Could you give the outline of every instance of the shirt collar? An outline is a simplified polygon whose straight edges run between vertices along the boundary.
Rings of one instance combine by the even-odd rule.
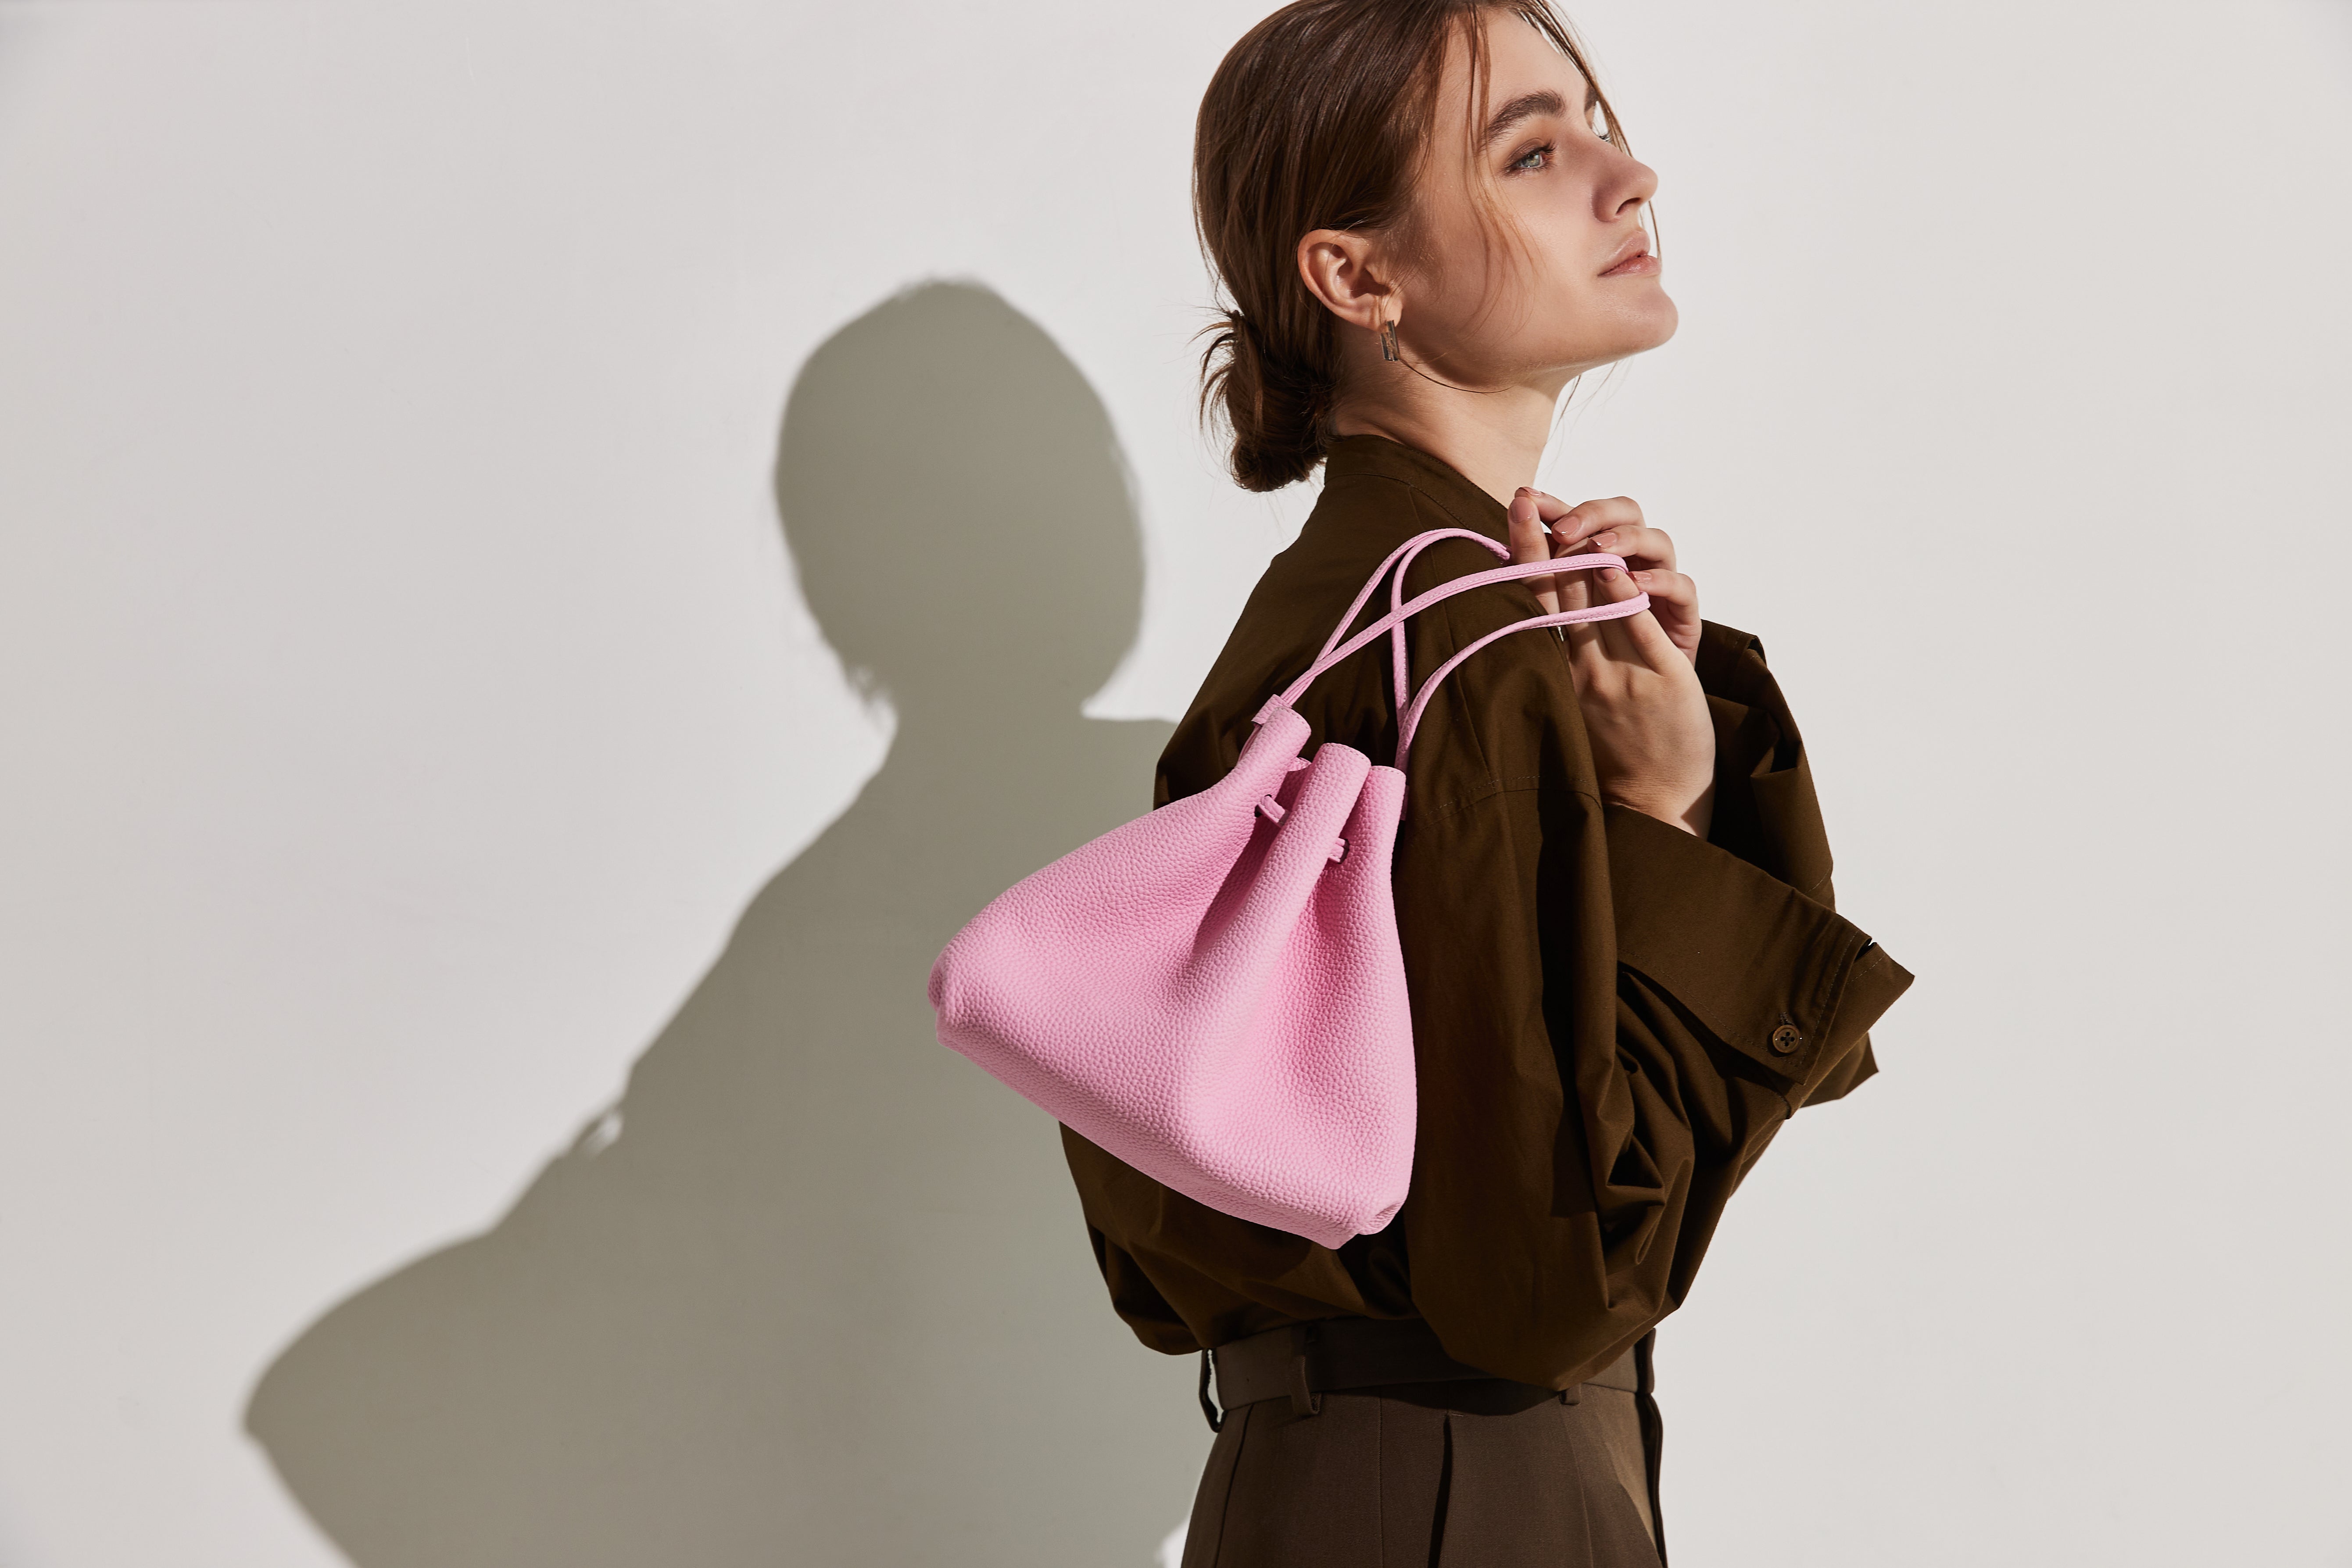
[[[1335,437],[1327,448],[1324,482],[1327,490],[1360,479],[1383,479],[1402,482],[1422,492],[1457,525],[1471,529],[1507,544],[1507,510],[1491,496],[1440,458],[1386,437],[1366,435]]]

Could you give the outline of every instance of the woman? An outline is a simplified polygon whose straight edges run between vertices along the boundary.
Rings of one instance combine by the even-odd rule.
[[[1754,637],[1705,621],[1670,541],[1626,498],[1567,506],[1528,489],[1562,392],[1578,374],[1665,342],[1677,321],[1640,218],[1656,180],[1632,157],[1565,25],[1539,0],[1481,9],[1473,0],[1301,0],[1258,25],[1223,60],[1201,107],[1194,159],[1197,223],[1234,307],[1212,348],[1206,391],[1231,426],[1235,479],[1265,491],[1324,470],[1323,492],[1297,542],[1272,561],[1160,763],[1155,805],[1201,791],[1233,767],[1261,703],[1306,667],[1359,586],[1398,542],[1435,527],[1481,531],[1525,562],[1600,550],[1630,568],[1496,586],[1450,599],[1412,623],[1411,669],[1425,673],[1487,630],[1598,595],[1650,594],[1653,609],[1625,619],[1500,638],[1451,677],[1412,747],[1392,882],[1412,1002],[1420,1100],[1412,1194],[1391,1225],[1333,1250],[1193,1204],[1065,1131],[1065,1146],[1115,1306],[1147,1345],[1175,1354],[1212,1350],[1223,1415],[1192,1514],[1184,1568],[1659,1563],[1658,1422],[1650,1396],[1652,1327],[1683,1300],[1728,1195],[1790,1111],[1844,1093],[1874,1069],[1865,1033],[1910,977],[1831,905],[1829,855],[1798,733]],[[1384,759],[1395,749],[1397,692],[1381,641],[1313,684],[1296,706],[1315,733]],[[1408,576],[1408,594],[1492,563],[1459,539],[1426,550]]]

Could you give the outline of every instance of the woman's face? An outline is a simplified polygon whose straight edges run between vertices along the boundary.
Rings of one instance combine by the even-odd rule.
[[[1677,310],[1664,291],[1639,214],[1657,185],[1654,173],[1610,142],[1597,101],[1577,66],[1520,16],[1490,10],[1486,19],[1491,66],[1484,122],[1472,127],[1467,42],[1457,36],[1440,86],[1433,140],[1414,198],[1415,247],[1397,292],[1396,314],[1406,352],[1444,379],[1479,387],[1524,386],[1555,395],[1573,375],[1665,342],[1676,328]],[[1481,195],[1502,225],[1481,219]]]

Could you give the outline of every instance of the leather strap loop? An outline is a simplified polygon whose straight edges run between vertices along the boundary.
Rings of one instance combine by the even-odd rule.
[[[1321,1408],[1320,1393],[1312,1386],[1309,1374],[1311,1352],[1317,1336],[1316,1324],[1298,1325],[1288,1331],[1291,1352],[1289,1359],[1288,1397],[1293,1415],[1302,1418],[1319,1415]]]

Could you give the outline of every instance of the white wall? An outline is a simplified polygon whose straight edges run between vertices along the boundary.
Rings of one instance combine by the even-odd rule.
[[[883,757],[890,721],[853,697],[795,594],[768,486],[784,392],[813,347],[896,289],[936,276],[982,281],[1050,331],[1107,405],[1135,479],[1151,574],[1140,639],[1090,713],[1174,717],[1306,499],[1233,492],[1193,432],[1191,348],[1204,289],[1184,204],[1190,118],[1210,68],[1259,5],[300,5],[10,2],[0,8],[0,1563],[16,1568],[337,1563],[239,1425],[256,1380],[308,1322],[393,1268],[486,1226],[608,1103],[761,883],[842,811]],[[1597,0],[1576,9],[1643,156],[1654,164],[1681,335],[1571,417],[1546,479],[1568,495],[1634,493],[1679,540],[1712,616],[1759,632],[1807,723],[1853,914],[1922,978],[1880,1031],[1881,1079],[1791,1127],[1734,1208],[1691,1306],[1661,1333],[1677,1563],[2351,1563],[2347,1183],[2334,1133],[2352,1080],[2344,1016],[2343,657],[2326,617],[2346,569],[2352,329],[2352,16],[2341,3],[1658,5]],[[1192,1477],[1136,1509],[1129,1563],[1149,1563]],[[914,529],[877,546],[952,572],[939,542]]]

